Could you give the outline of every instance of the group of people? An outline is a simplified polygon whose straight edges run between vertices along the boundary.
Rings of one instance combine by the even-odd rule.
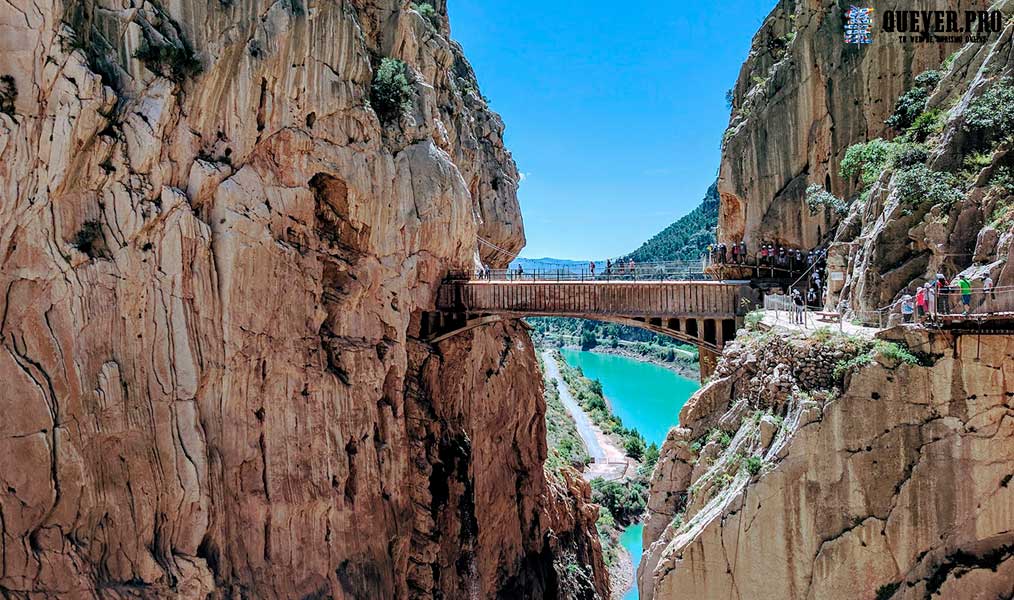
[[[634,275],[636,267],[634,259],[630,258],[625,263],[622,259],[618,259],[615,263],[610,259],[606,259],[604,271],[603,275],[607,277],[615,276]],[[593,261],[589,261],[588,269],[592,277],[595,278],[596,272],[596,263]]]
[[[937,274],[934,280],[926,282],[917,288],[913,296],[910,289],[898,301],[904,323],[911,323],[916,317],[920,323],[928,318],[933,318],[939,314],[952,314],[952,299],[959,296],[963,315],[967,316],[972,307],[972,283],[964,273],[956,279],[949,282],[943,274]],[[988,298],[995,299],[994,281],[987,272],[979,278],[982,282],[982,298],[978,304],[985,302]]]
[[[815,250],[806,251],[772,243],[762,243],[756,255],[756,261],[748,252],[745,241],[738,242],[710,244],[707,248],[709,262],[713,264],[725,264],[746,265],[763,267],[778,268],[792,272],[799,272],[812,266],[819,258],[819,252]]]

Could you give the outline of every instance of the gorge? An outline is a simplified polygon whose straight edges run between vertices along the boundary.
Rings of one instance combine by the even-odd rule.
[[[0,10],[0,597],[110,599],[610,598],[615,595],[604,556],[592,486],[547,447],[547,408],[534,341],[545,332],[514,317],[488,321],[435,342],[423,330],[447,275],[508,267],[527,243],[517,192],[522,177],[504,142],[505,123],[489,106],[462,47],[452,39],[446,1],[156,0],[8,0]],[[619,415],[661,448],[649,481],[644,520],[625,531],[621,544],[644,549],[636,575],[639,598],[961,599],[1014,597],[1014,331],[1010,318],[983,325],[900,324],[894,305],[918,286],[965,274],[981,299],[987,274],[1003,302],[1014,290],[1014,1],[926,0],[926,10],[998,12],[1004,27],[981,40],[916,42],[879,30],[868,46],[844,43],[847,2],[779,0],[759,28],[733,90],[718,179],[699,208],[623,258],[642,262],[696,258],[712,243],[816,249],[826,255],[822,307],[876,334],[782,327],[754,312],[696,390],[631,372],[619,376],[640,386],[624,402],[653,410]],[[659,360],[677,361],[686,348],[651,342]],[[710,275],[740,280],[742,273],[719,265]],[[909,10],[904,3],[886,0],[875,11]],[[650,404],[635,394],[680,397]]]

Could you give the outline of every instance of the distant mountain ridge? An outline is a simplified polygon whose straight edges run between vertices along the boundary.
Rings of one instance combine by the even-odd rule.
[[[644,243],[635,251],[623,257],[622,260],[632,259],[636,262],[643,262],[699,259],[706,250],[708,245],[714,243],[718,218],[719,198],[716,181],[708,189],[700,205],[686,215],[680,218]]]
[[[684,260],[698,260],[706,251],[708,245],[714,243],[718,218],[719,198],[716,181],[708,189],[701,203],[689,213],[680,218],[642,244],[638,249],[616,260],[625,262],[631,259],[638,263],[644,262]],[[525,272],[555,270],[559,269],[576,271],[586,269],[589,261],[549,258],[529,258],[519,257],[511,262],[510,268],[516,270],[520,265]],[[596,260],[596,270],[603,271],[605,264],[605,260]]]

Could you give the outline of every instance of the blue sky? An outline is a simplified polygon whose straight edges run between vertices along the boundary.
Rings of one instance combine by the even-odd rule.
[[[717,174],[721,138],[729,118],[724,93],[733,85],[753,36],[776,0],[731,0],[719,3],[544,0],[448,0],[453,37],[461,43],[477,74],[481,89],[506,124],[506,142],[524,176],[519,191],[528,242],[521,256],[585,259],[623,255],[696,206]]]

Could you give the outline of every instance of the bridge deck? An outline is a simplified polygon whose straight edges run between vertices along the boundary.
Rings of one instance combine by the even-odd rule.
[[[437,302],[438,309],[447,311],[506,314],[524,316],[558,316],[677,317],[686,317],[720,319],[733,318],[745,312],[740,302],[741,290],[747,283],[739,281],[535,281],[472,280],[468,281],[449,281],[441,286]]]

